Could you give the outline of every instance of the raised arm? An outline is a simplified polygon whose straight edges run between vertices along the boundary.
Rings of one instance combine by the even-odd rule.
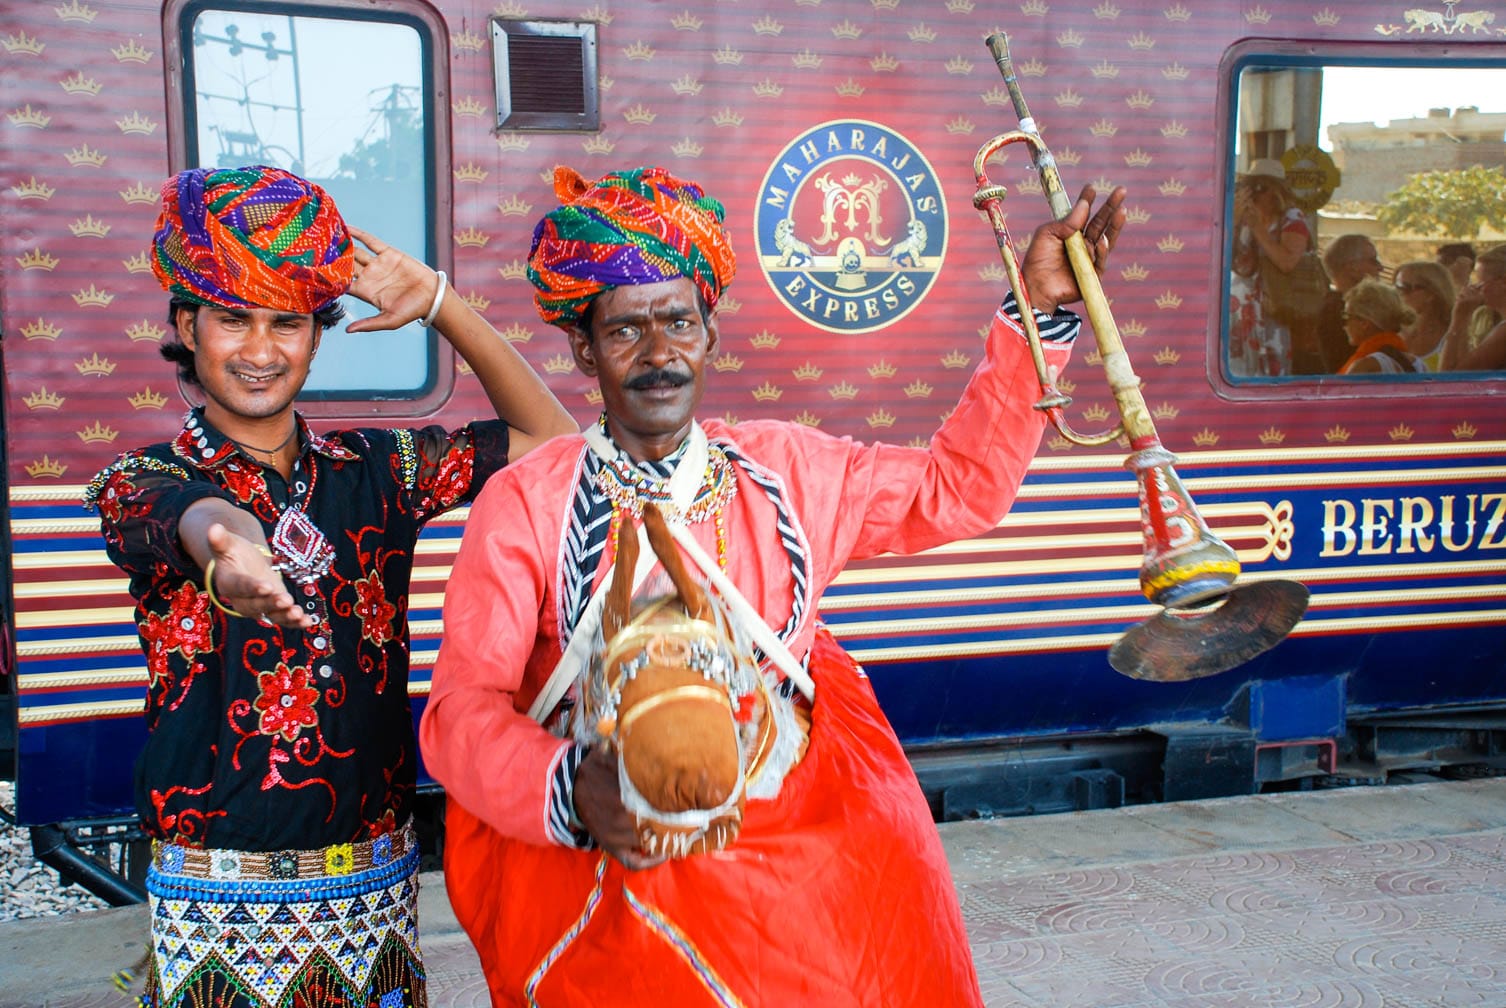
[[[509,461],[517,458],[538,444],[558,434],[577,432],[579,427],[533,369],[491,326],[445,283],[442,290],[438,274],[423,263],[361,229],[347,227],[359,243],[355,250],[356,269],[350,293],[379,309],[377,316],[352,322],[347,328],[351,333],[393,329],[428,316],[438,293],[441,301],[430,322],[470,366],[481,383],[498,417],[511,426]]]

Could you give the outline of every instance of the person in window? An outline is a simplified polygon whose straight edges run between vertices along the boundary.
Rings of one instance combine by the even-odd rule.
[[[1307,222],[1286,182],[1284,169],[1279,161],[1266,158],[1253,161],[1249,172],[1237,179],[1234,204],[1236,289],[1245,291],[1239,317],[1254,320],[1246,339],[1256,347],[1250,357],[1253,374],[1315,373],[1319,370],[1315,323],[1316,303],[1310,313],[1299,306],[1277,303],[1263,277],[1271,269],[1289,274],[1314,244]]]
[[[1344,326],[1353,351],[1337,372],[1341,375],[1392,374],[1413,373],[1424,370],[1418,358],[1408,352],[1399,331],[1416,320],[1415,312],[1402,303],[1400,294],[1393,286],[1375,278],[1366,278],[1351,288],[1344,296]]]
[[[1420,260],[1402,264],[1396,270],[1394,283],[1403,303],[1414,312],[1416,319],[1400,331],[1408,352],[1418,359],[1426,370],[1434,372],[1441,370],[1446,334],[1451,321],[1456,294],[1453,282],[1447,269],[1433,261]]]
[[[346,223],[321,187],[277,168],[187,170],[166,181],[151,250],[153,271],[169,295],[173,340],[160,347],[196,404],[172,440],[127,452],[98,474],[86,489],[85,505],[98,510],[108,555],[129,577],[148,674],[147,741],[136,768],[137,812],[153,847],[146,883],[151,903],[151,947],[143,1004],[150,1008],[380,1005],[413,1008],[427,1004],[416,930],[417,845],[411,822],[418,755],[408,692],[408,591],[417,535],[427,520],[471,499],[488,477],[546,438],[578,428],[524,360],[428,266]],[[473,368],[498,415],[451,432],[441,428],[314,431],[294,407],[325,330],[344,315],[337,299],[349,291],[380,312],[348,326],[353,333],[431,323]]]
[[[721,331],[716,305],[737,270],[722,206],[695,184],[656,166],[612,173],[593,182],[562,166],[554,176],[558,206],[537,225],[527,267],[541,317],[565,330],[578,367],[601,385],[605,415],[581,437],[557,439],[490,481],[473,507],[445,599],[445,635],[420,733],[426,765],[447,790],[445,881],[456,914],[478,948],[494,1005],[965,1007],[983,1004],[956,896],[929,807],[865,675],[816,617],[820,596],[849,561],[888,552],[908,554],[993,528],[1009,507],[1043,433],[1035,372],[1012,295],[993,313],[983,360],[927,448],[858,442],[790,422],[729,423],[696,415]],[[617,531],[651,502],[670,519],[689,555],[758,643],[753,662],[779,729],[769,750],[786,754],[747,801],[736,841],[715,852],[665,859],[640,848],[638,792],[620,784],[618,757],[607,747],[581,742],[571,711],[598,708],[579,692],[603,634],[592,627],[592,596],[618,555]],[[1064,239],[1079,228],[1101,270],[1125,220],[1120,187],[1095,212],[1089,186],[1066,218],[1037,228],[1022,266],[1050,367],[1064,365],[1081,322],[1058,307],[1081,297],[1065,257]],[[655,637],[640,651],[620,652],[634,668],[660,654],[691,653],[683,641]]]
[[[1443,355],[1443,369],[1448,370],[1473,371],[1506,369],[1506,299],[1506,245],[1496,245],[1480,255],[1476,267],[1477,280],[1461,290],[1456,301]]]
[[[1447,243],[1438,247],[1435,254],[1435,261],[1447,270],[1456,290],[1461,289],[1470,282],[1476,263],[1476,251],[1471,243]]]
[[[1329,275],[1331,288],[1323,306],[1318,325],[1318,341],[1324,364],[1324,373],[1337,373],[1349,358],[1352,351],[1343,317],[1345,295],[1363,279],[1380,277],[1384,269],[1373,241],[1369,237],[1359,234],[1344,234],[1334,238],[1323,252],[1324,265]]]

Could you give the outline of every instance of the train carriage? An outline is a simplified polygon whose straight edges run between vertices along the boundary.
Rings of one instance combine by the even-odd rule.
[[[1122,438],[1085,448],[1050,430],[1012,513],[990,534],[911,557],[855,564],[821,602],[824,619],[866,667],[941,817],[1013,814],[1384,777],[1397,769],[1502,766],[1506,746],[1506,372],[1485,369],[1366,377],[1291,373],[1289,343],[1252,338],[1232,315],[1237,177],[1259,159],[1280,162],[1320,251],[1343,233],[1368,236],[1390,271],[1450,240],[1506,242],[1506,216],[1487,190],[1469,221],[1398,219],[1395,195],[1421,174],[1499,176],[1506,162],[1506,7],[1458,0],[1422,7],[1354,2],[1222,4],[940,0],[685,0],[677,4],[433,0],[47,0],[0,6],[0,298],[7,645],[0,687],[1,772],[16,779],[16,814],[48,861],[118,902],[136,897],[129,871],[97,870],[89,845],[130,839],[132,759],[142,743],[145,676],[130,599],[80,498],[89,477],[125,448],[174,433],[185,402],[158,350],[167,313],[146,256],[161,180],[185,166],[268,163],[298,171],[330,189],[351,221],[428,260],[525,355],[584,423],[600,409],[591,381],[573,369],[564,340],[536,316],[523,269],[532,223],[549,205],[555,163],[591,174],[653,162],[700,181],[727,204],[741,269],[728,295],[705,411],[732,419],[785,418],[856,438],[924,444],[959,394],[1007,283],[993,235],[974,207],[974,157],[987,139],[1019,124],[984,36],[1007,32],[1018,78],[1068,187],[1127,185],[1130,225],[1103,281],[1155,424],[1204,520],[1238,553],[1245,582],[1298,580],[1312,593],[1305,616],[1283,643],[1230,671],[1186,681],[1150,682],[1115,673],[1105,650],[1157,610],[1140,591],[1143,501]],[[432,334],[416,326],[382,337],[330,333],[301,406],[314,424],[457,425],[490,410],[477,382]],[[410,609],[414,697],[421,709],[440,637],[443,588],[467,516],[461,511],[431,526],[421,543]],[[1118,416],[1087,330],[1063,387],[1074,426],[1109,429]],[[987,161],[1012,227],[1024,236],[1049,212],[1030,158],[1014,150]]]

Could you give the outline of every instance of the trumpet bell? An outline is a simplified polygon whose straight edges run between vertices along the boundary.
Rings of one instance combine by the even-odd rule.
[[[1287,579],[1244,583],[1232,588],[1217,603],[1197,608],[1167,608],[1126,632],[1109,650],[1109,663],[1117,672],[1131,678],[1160,682],[1176,682],[1203,678],[1234,668],[1272,648],[1289,634],[1306,612],[1310,592],[1304,585]]]

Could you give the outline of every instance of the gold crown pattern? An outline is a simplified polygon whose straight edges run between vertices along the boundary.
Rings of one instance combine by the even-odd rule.
[[[697,142],[693,138],[685,137],[671,146],[671,150],[677,157],[689,159],[699,158],[704,149],[703,145]]]
[[[1162,195],[1171,196],[1180,196],[1184,194],[1187,188],[1186,184],[1179,179],[1172,177],[1161,183],[1158,188]]]
[[[880,360],[868,367],[867,372],[871,378],[877,379],[887,379],[893,377],[897,372],[896,366],[884,360]]]
[[[823,373],[823,369],[808,361],[793,370],[793,374],[796,379],[800,381],[814,381],[819,380]]]
[[[114,295],[98,289],[92,282],[88,289],[77,292],[72,296],[75,303],[82,307],[86,306],[93,307],[106,307],[113,301]]]
[[[1325,8],[1313,14],[1313,19],[1314,23],[1323,27],[1332,27],[1337,25],[1340,21],[1339,15],[1329,8]]]
[[[1162,127],[1160,131],[1163,137],[1170,139],[1180,139],[1186,137],[1188,133],[1188,127],[1177,120],[1170,120]]]
[[[1155,102],[1154,97],[1147,93],[1143,88],[1126,97],[1125,102],[1129,107],[1138,111],[1143,111],[1149,109]]]
[[[600,155],[611,154],[616,144],[603,135],[597,135],[586,139],[581,143],[582,148],[587,154]]]
[[[20,256],[16,260],[23,270],[37,270],[52,271],[61,260],[39,248],[35,248]]]
[[[843,21],[832,26],[831,31],[836,38],[850,41],[859,39],[863,33],[863,29],[848,18]]]
[[[131,187],[118,193],[127,204],[150,203],[155,203],[159,195],[151,190],[142,183],[138,181]]]
[[[142,64],[148,63],[152,56],[152,51],[146,49],[133,39],[129,39],[123,44],[110,50],[118,62],[130,62]]]
[[[795,67],[801,69],[816,69],[820,67],[823,61],[819,55],[810,49],[806,48],[792,57],[792,62]]]
[[[1150,165],[1153,160],[1153,156],[1149,153],[1138,147],[1135,150],[1124,156],[1124,160],[1127,165],[1133,167],[1145,167]]]
[[[135,410],[147,409],[161,410],[168,402],[168,396],[154,392],[149,386],[143,388],[141,392],[128,397],[128,401]]]
[[[479,292],[473,291],[461,296],[462,301],[479,314],[485,312],[490,306],[491,300]]]
[[[0,40],[0,45],[9,53],[15,55],[40,55],[47,46],[36,38],[28,36],[23,32],[15,35],[9,35]]]
[[[44,129],[51,122],[51,117],[41,110],[33,110],[29,103],[25,107],[9,112],[7,117],[12,124],[18,127]]]
[[[1090,69],[1090,72],[1094,78],[1101,79],[1114,79],[1118,77],[1120,71],[1118,67],[1110,63],[1105,59]]]
[[[951,134],[970,135],[975,131],[975,124],[969,119],[960,115],[945,124],[946,131]]]
[[[544,371],[549,374],[563,374],[568,373],[574,369],[574,364],[572,359],[566,355],[559,353],[545,360],[543,364]]]
[[[29,410],[59,410],[65,401],[64,397],[48,391],[44,386],[31,394],[23,397],[23,401]]]
[[[464,183],[479,183],[485,180],[489,174],[488,170],[476,163],[469,162],[455,169],[453,173],[457,182]]]
[[[744,58],[741,52],[734,49],[728,44],[715,51],[713,55],[714,62],[720,65],[740,65]]]
[[[1074,89],[1070,87],[1054,95],[1054,100],[1057,105],[1064,108],[1075,108],[1081,106],[1084,100],[1083,96]]]
[[[783,393],[781,389],[766,381],[753,389],[752,392],[754,399],[760,402],[770,402],[777,401],[781,398]]]
[[[894,414],[881,407],[866,418],[867,425],[872,429],[886,429],[893,426],[896,418]]]
[[[1126,219],[1128,223],[1139,225],[1146,223],[1151,219],[1151,214],[1142,208],[1138,207],[1134,207],[1126,210]]]
[[[681,31],[698,32],[704,24],[702,20],[692,14],[688,9],[670,19],[674,30]]]
[[[522,152],[527,150],[530,145],[530,140],[527,136],[516,133],[506,133],[498,136],[497,143],[500,151],[507,152]]]
[[[1181,357],[1180,353],[1171,347],[1167,346],[1156,351],[1153,357],[1156,364],[1163,366],[1171,366],[1176,364],[1180,361]]]
[[[1056,451],[1063,451],[1072,449],[1075,444],[1064,436],[1059,434],[1053,436],[1046,442],[1049,447]]]
[[[745,363],[743,359],[735,355],[723,353],[717,356],[712,363],[713,369],[720,373],[735,373],[741,370]]]
[[[518,0],[505,0],[495,7],[493,12],[496,17],[507,19],[519,19],[527,17],[528,11]]]
[[[712,118],[714,125],[721,127],[736,128],[741,126],[743,122],[743,117],[730,107],[724,107],[714,114]]]
[[[1174,234],[1169,234],[1157,242],[1157,248],[1164,253],[1173,254],[1181,252],[1184,247],[1184,241]]]
[[[71,94],[81,94],[98,95],[102,89],[102,85],[97,81],[91,78],[86,78],[81,72],[77,72],[72,75],[63,79],[59,83],[64,91]]]
[[[85,218],[75,220],[69,226],[71,233],[76,237],[94,237],[101,238],[106,237],[111,229],[110,224],[94,219],[91,214],[86,214]]]
[[[1335,423],[1335,425],[1323,433],[1324,438],[1326,442],[1340,444],[1347,443],[1351,436],[1349,431],[1345,428]]]
[[[870,0],[871,5],[877,10],[892,10],[897,9],[900,0]],[[811,0],[813,5],[819,4],[819,0]]]
[[[1000,263],[991,261],[979,268],[978,275],[984,282],[995,283],[1004,280],[1006,275],[1003,267]]]
[[[107,155],[92,149],[85,144],[68,152],[64,156],[71,166],[78,167],[82,166],[97,167],[102,167],[108,159]]]
[[[1093,136],[1101,138],[1112,138],[1117,132],[1118,128],[1113,122],[1106,118],[1101,118],[1089,127],[1089,131]]]
[[[903,387],[903,391],[907,398],[926,398],[930,397],[933,391],[933,386],[918,379]]]
[[[63,334],[61,329],[42,318],[38,318],[37,321],[21,326],[21,333],[26,340],[45,340],[54,341]]]
[[[122,263],[127,272],[134,274],[137,273],[150,272],[150,262],[146,252],[141,252],[136,255],[123,260]]]
[[[624,111],[623,116],[626,122],[636,125],[651,125],[657,117],[652,110],[640,102]]]
[[[946,7],[949,13],[966,15],[972,13],[975,7],[973,0],[947,0]]]
[[[29,181],[12,186],[12,191],[19,198],[25,200],[35,199],[44,202],[48,201],[56,192],[55,188],[39,181],[33,176]]]
[[[615,82],[614,78],[604,75],[599,78],[599,90],[604,94],[609,94],[613,89]]]
[[[1026,0],[1021,5],[1020,10],[1025,16],[1040,17],[1045,17],[1049,12],[1049,7],[1045,0]]]
[[[112,442],[118,437],[119,431],[106,426],[101,422],[97,421],[75,432],[78,437],[86,443]]]
[[[113,373],[117,366],[114,362],[102,357],[96,352],[89,357],[75,363],[75,369],[82,375],[88,375],[107,376]]]
[[[531,211],[533,205],[514,194],[497,203],[497,209],[502,216],[527,216]]]
[[[1476,427],[1468,421],[1464,421],[1453,427],[1451,433],[1458,440],[1469,440],[1474,438],[1478,432]]]
[[[821,423],[821,419],[807,409],[800,412],[793,418],[794,422],[810,427],[818,427]]]
[[[35,479],[50,478],[60,478],[66,471],[68,467],[60,462],[52,459],[46,453],[40,458],[24,466],[29,476]]]
[[[871,69],[878,73],[891,72],[897,69],[901,62],[895,57],[885,52],[881,52],[880,55],[871,59],[869,64]]]
[[[1043,61],[1038,58],[1032,58],[1019,65],[1019,71],[1022,76],[1035,78],[1044,77],[1047,72],[1047,66]]]
[[[1120,331],[1122,335],[1135,339],[1144,336],[1147,330],[1146,325],[1135,319],[1131,319],[1120,325]]]
[[[582,20],[587,21],[594,22],[605,25],[610,25],[612,21],[612,17],[605,6],[599,3],[582,12],[581,16]]]
[[[1161,70],[1162,76],[1168,80],[1185,80],[1189,74],[1189,70],[1178,62],[1173,62]]]
[[[150,135],[158,127],[156,123],[138,112],[133,111],[130,115],[115,120],[117,126],[123,133],[130,134]]]
[[[962,369],[967,367],[971,362],[971,358],[966,354],[959,350],[953,350],[941,357],[941,363],[944,369]]]
[[[92,23],[98,12],[92,9],[76,0],[70,0],[67,4],[57,6],[53,8],[59,18],[66,22]]]
[[[1019,192],[1037,195],[1041,194],[1043,190],[1042,184],[1037,176],[1028,176],[1018,182],[1016,187]],[[1025,244],[1028,244],[1029,236],[1025,236],[1022,240]],[[1021,244],[1022,252],[1025,245]]]
[[[1400,423],[1388,431],[1388,435],[1392,441],[1409,441],[1413,438],[1415,433],[1413,429],[1404,423]]]
[[[452,43],[455,49],[463,53],[470,53],[479,52],[485,47],[485,39],[478,34],[467,30],[452,35]]]
[[[1069,146],[1064,146],[1057,155],[1057,160],[1059,163],[1070,167],[1078,165],[1082,159],[1082,153]]]
[[[1101,404],[1095,403],[1083,411],[1082,415],[1085,420],[1091,423],[1097,424],[1107,420],[1110,414],[1108,409]]]
[[[1152,414],[1156,420],[1173,420],[1179,415],[1180,411],[1175,405],[1169,402],[1163,401],[1155,406],[1152,410]]]
[[[1167,20],[1176,23],[1181,23],[1189,21],[1191,17],[1191,10],[1179,2],[1165,9],[1163,13]]]
[[[928,44],[934,42],[937,37],[937,33],[923,23],[920,23],[910,29],[906,36],[913,42],[921,44]]]
[[[623,56],[630,61],[649,62],[654,58],[655,52],[648,44],[639,39],[631,45],[623,48]]]
[[[1056,40],[1058,45],[1064,48],[1078,48],[1082,46],[1085,40],[1085,36],[1074,29],[1068,29],[1056,35]]]
[[[765,12],[764,16],[753,22],[752,26],[756,34],[768,36],[779,36],[783,31],[783,25]]]
[[[1134,262],[1120,270],[1120,275],[1122,279],[1128,282],[1139,282],[1144,280],[1149,276],[1149,271],[1138,262]]]
[[[1284,432],[1272,425],[1258,435],[1258,439],[1263,446],[1272,447],[1278,446],[1284,442],[1286,436]]]
[[[468,96],[452,102],[452,111],[457,117],[468,118],[483,118],[487,111],[485,103],[474,97]]]
[[[526,277],[526,263],[521,260],[514,260],[498,269],[499,274],[505,279],[513,280],[516,279],[522,279]]]
[[[1216,445],[1220,438],[1219,434],[1215,431],[1208,427],[1204,427],[1192,436],[1193,443],[1199,447],[1206,448],[1210,448]]]
[[[998,85],[985,92],[980,96],[985,105],[994,106],[1004,106],[1011,103],[1011,98],[1007,89],[1002,85]]]
[[[741,309],[742,303],[737,299],[729,295],[724,295],[719,301],[717,307],[718,314],[723,315],[734,315]]]
[[[1245,12],[1244,17],[1247,22],[1252,25],[1263,25],[1268,24],[1271,19],[1271,13],[1262,6],[1258,5]]]
[[[532,337],[532,332],[519,322],[515,321],[500,333],[503,339],[509,343],[528,343]]]
[[[139,322],[126,328],[125,333],[132,342],[139,342],[147,341],[160,342],[167,334],[166,329],[144,318]]]
[[[462,247],[469,247],[482,248],[489,242],[490,236],[472,226],[453,235],[455,242]]]
[[[676,94],[693,96],[699,94],[703,88],[702,84],[687,73],[671,83],[671,88]]]
[[[1131,49],[1139,51],[1148,51],[1154,47],[1156,43],[1155,39],[1142,30],[1128,38],[1127,43]]]
[[[828,389],[828,393],[833,400],[846,401],[854,400],[858,394],[858,388],[854,385],[844,380],[844,381],[832,386]]]
[[[779,337],[769,330],[762,330],[750,338],[750,342],[753,347],[761,349],[773,349],[779,346],[781,341]]]
[[[974,67],[973,62],[960,55],[958,55],[947,61],[944,65],[946,72],[952,75],[965,76],[971,73]]]
[[[860,97],[866,89],[853,78],[849,77],[841,83],[836,86],[835,90],[838,95],[844,97]]]
[[[1164,310],[1174,310],[1180,307],[1183,299],[1170,290],[1167,290],[1156,298],[1155,302],[1158,308]]]
[[[587,390],[584,394],[586,401],[593,406],[598,407],[602,405],[603,397],[599,387],[594,387]]]
[[[1107,1],[1092,9],[1095,17],[1100,20],[1112,20],[1117,19],[1121,12],[1120,8]]]

